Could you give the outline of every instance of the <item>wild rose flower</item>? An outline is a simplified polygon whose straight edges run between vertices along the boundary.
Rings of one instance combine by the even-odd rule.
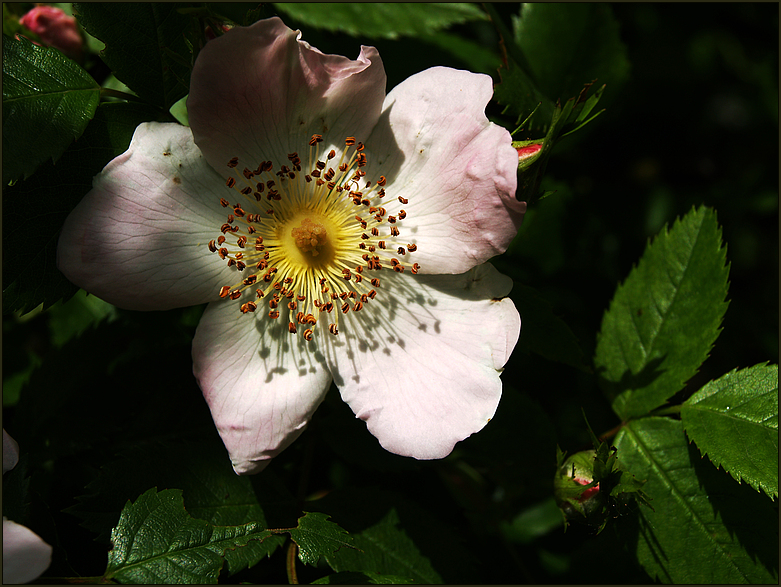
[[[302,432],[333,380],[344,399],[388,451],[421,459],[441,458],[492,418],[501,396],[500,372],[519,337],[520,315],[507,297],[513,283],[484,261],[504,251],[520,225],[526,205],[515,198],[517,155],[507,131],[487,121],[483,111],[493,92],[490,77],[439,67],[414,75],[385,95],[386,76],[377,49],[363,46],[357,60],[321,53],[276,18],[237,28],[208,43],[195,61],[188,102],[190,129],[174,124],[147,123],[138,127],[128,151],[111,162],[95,180],[93,189],[67,219],[59,243],[59,267],[74,283],[122,308],[143,310],[164,309],[209,302],[193,342],[194,371],[237,473],[256,473]]]
[[[45,542],[36,534],[26,527],[3,517],[3,584],[10,584],[26,583],[37,578],[49,567],[51,560],[52,547]],[[19,458],[19,448],[15,440],[3,429],[3,474],[15,467]]]
[[[82,53],[83,41],[74,18],[65,13],[62,9],[56,7],[42,5],[33,8],[20,18],[20,23],[38,36],[44,44],[58,49],[72,59],[79,59]]]

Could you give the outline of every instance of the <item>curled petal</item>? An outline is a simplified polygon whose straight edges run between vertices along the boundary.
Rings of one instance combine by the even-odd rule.
[[[388,183],[386,190],[391,201],[400,196],[410,201],[404,207],[408,215],[401,228],[418,247],[417,257],[422,273],[461,273],[505,251],[521,224],[527,205],[516,200],[518,155],[506,130],[488,121],[483,110],[493,94],[491,77],[442,67],[435,67],[412,76],[393,89],[385,99],[381,119],[367,143],[371,150],[368,169],[376,176],[385,175]]]
[[[238,303],[227,300],[208,305],[197,329],[193,344],[194,373],[210,409],[217,428],[229,453],[235,471],[241,475],[261,472],[273,458],[301,434],[330,386],[331,377],[315,345],[289,333],[286,321],[269,319],[267,315],[245,315],[240,312]]]
[[[235,271],[221,263],[217,263],[207,248],[208,241],[219,234],[219,228],[226,220],[218,200],[228,192],[223,179],[211,169],[194,143],[189,129],[176,124],[144,123],[137,128],[128,150],[108,164],[94,180],[93,187],[66,219],[58,244],[58,268],[76,285],[119,307],[138,310],[160,310],[197,304],[217,299],[220,286],[236,280]]]
[[[366,304],[361,314],[348,314],[344,331],[348,333],[343,340],[332,342],[328,358],[332,373],[344,399],[385,449],[397,454],[423,459],[443,458],[451,452],[455,444],[483,428],[493,416],[501,396],[500,372],[516,343],[520,332],[520,317],[511,300],[504,297],[511,289],[511,280],[485,263],[462,275],[419,276],[413,280],[405,274],[393,274],[385,278],[376,301],[382,297],[382,304]]]
[[[343,145],[345,136],[366,137],[378,119],[385,94],[386,77],[378,52],[372,47],[363,47],[356,61],[337,55],[326,55],[301,40],[301,34],[286,27],[279,18],[274,17],[246,27],[236,27],[208,44],[200,52],[192,73],[188,107],[189,118],[195,140],[213,166],[219,170],[234,156],[251,168],[263,160],[273,160],[275,164],[286,163],[286,154],[298,151],[313,134],[319,134],[338,145]]]
[[[36,534],[26,527],[9,520],[3,517],[3,584],[16,584],[29,582],[40,576],[51,564],[52,547],[45,542]]]

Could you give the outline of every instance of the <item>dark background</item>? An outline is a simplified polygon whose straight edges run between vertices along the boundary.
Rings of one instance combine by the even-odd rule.
[[[596,334],[614,291],[640,257],[650,237],[695,206],[704,204],[717,210],[731,265],[728,308],[722,333],[704,367],[678,399],[732,369],[778,359],[778,3],[641,4],[612,4],[632,68],[626,84],[607,88],[601,106],[608,108],[599,118],[555,148],[541,187],[557,191],[532,209],[509,253],[494,262],[519,283],[539,289],[576,335],[588,363],[593,355]],[[415,528],[417,508],[423,508],[467,544],[473,556],[464,575],[445,556],[438,570],[449,582],[512,583],[649,582],[648,576],[634,568],[610,527],[596,538],[588,528],[555,529],[528,545],[502,539],[501,524],[551,494],[556,444],[570,452],[590,448],[581,409],[585,409],[595,432],[601,433],[619,424],[591,374],[516,350],[505,370],[506,391],[493,426],[461,444],[451,461],[421,464],[383,453],[332,388],[309,430],[274,462],[274,473],[290,491],[300,496],[377,486],[412,499],[416,504],[401,514]],[[55,562],[48,575],[101,575],[107,546],[62,510],[72,506],[87,484],[99,478],[101,466],[121,452],[154,437],[183,438],[220,445],[191,373],[189,343],[201,309],[143,314],[122,311],[114,323],[89,332],[61,351],[52,346],[48,313],[24,321],[4,315],[4,378],[30,361],[30,352],[44,360],[16,407],[4,405],[4,425],[23,445],[32,478],[29,520],[55,548]],[[324,52],[356,56],[361,43],[375,45],[384,59],[389,87],[434,64],[467,68],[444,51],[415,40],[358,39],[301,26],[306,40]],[[283,550],[267,563],[227,580],[285,582]],[[494,47],[498,37],[489,21],[458,26],[452,31]],[[57,418],[36,419],[39,402],[58,402]],[[508,28],[518,4],[496,4]],[[464,461],[477,471],[482,482],[472,485],[458,464]],[[302,581],[324,575],[321,569],[299,568]],[[514,124],[492,105],[488,114],[510,127]]]

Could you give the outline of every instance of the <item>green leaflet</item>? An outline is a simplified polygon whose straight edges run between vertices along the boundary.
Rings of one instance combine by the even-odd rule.
[[[663,418],[645,418],[630,423],[618,434],[615,444],[627,469],[639,479],[647,480],[642,490],[651,498],[652,509],[643,507],[637,508],[637,525],[632,527],[634,520],[620,519],[620,528],[628,545],[635,547],[638,561],[652,577],[666,583],[774,583],[778,581],[777,514],[768,498],[736,483],[701,457],[696,449],[688,443],[680,421]]]
[[[600,384],[612,400],[614,412],[624,420],[640,416],[659,406],[683,387],[684,383],[695,374],[709,352],[720,331],[720,324],[727,307],[726,298],[729,267],[725,265],[726,250],[722,247],[721,234],[714,211],[704,206],[677,220],[669,231],[665,228],[646,249],[638,264],[619,287],[604,317],[598,338],[594,362],[601,379]]]
[[[216,583],[223,563],[222,556],[227,549],[243,546],[253,539],[262,540],[271,536],[271,531],[262,528],[255,522],[239,526],[214,526],[202,520],[191,518],[184,508],[181,491],[170,489],[159,492],[154,488],[147,491],[133,503],[126,506],[111,536],[113,547],[109,553],[105,578],[124,583],[162,583],[166,584],[185,583]]]
[[[3,35],[3,184],[30,176],[45,161],[58,159],[73,140],[80,137],[95,113],[99,98],[100,88],[88,73],[57,50],[38,46],[26,39],[16,40]]]
[[[763,490],[771,497],[778,497],[778,366],[762,364],[745,369],[732,371],[717,380],[708,383],[682,405],[681,418],[687,434],[695,443],[703,455],[707,454],[714,465],[721,466],[738,481],[744,480],[757,490]]]
[[[542,93],[552,100],[565,99],[576,94],[585,83],[597,80],[597,85],[609,84],[613,95],[628,76],[630,66],[626,49],[620,39],[619,26],[608,5],[596,3],[523,3],[519,17],[513,18],[515,42],[528,61],[531,70],[528,72]]]
[[[180,4],[174,3],[98,3],[86,2],[74,4],[74,9],[79,22],[93,36],[107,44],[101,56],[119,80],[123,82],[143,99],[167,112],[170,107],[188,92],[191,66],[195,59],[197,51],[192,51],[199,46],[197,20],[179,13]]]
[[[463,3],[372,3],[370,10],[365,4],[357,3],[273,3],[276,9],[308,26],[362,37],[395,39],[401,36],[427,36],[433,32],[455,24],[476,20],[485,20],[485,15],[476,5]]]
[[[104,465],[99,476],[87,486],[88,494],[77,497],[77,504],[66,510],[82,520],[82,526],[98,534],[98,540],[106,540],[105,533],[117,523],[123,504],[122,496],[137,496],[150,486],[175,487],[183,491],[184,505],[190,515],[216,526],[239,526],[253,521],[265,527],[282,523],[295,515],[295,499],[286,493],[272,474],[265,474],[262,485],[254,488],[250,478],[236,475],[233,471],[221,442],[215,435],[202,437],[196,433],[194,438],[178,441],[154,439],[143,443],[136,443],[118,458]],[[269,555],[284,542],[284,536],[273,536],[261,541],[253,541],[242,548],[225,552],[226,574],[231,575],[245,568],[253,566]],[[275,516],[270,519],[266,511],[272,512]]]
[[[576,95],[586,83],[597,81],[597,86],[609,85],[611,95],[617,95],[616,91],[628,76],[629,66],[626,49],[620,40],[617,23],[608,5],[571,3],[555,4],[527,3],[522,5],[519,17],[514,17],[512,38],[504,38],[508,56],[508,68],[500,70],[501,82],[496,88],[495,96],[499,103],[507,105],[511,114],[526,117],[540,104],[526,128],[532,130],[547,129],[556,103]]]
[[[153,487],[124,508],[118,523],[111,533],[112,545],[104,578],[124,583],[161,583],[166,584],[189,583],[217,583],[224,559],[228,552],[246,546],[253,541],[263,541],[279,534],[288,533],[299,548],[299,557],[305,564],[315,564],[321,556],[327,557],[342,548],[352,548],[350,536],[336,524],[328,520],[328,515],[320,513],[304,513],[296,528],[268,529],[256,521],[234,526],[217,526],[190,516],[184,508],[181,490],[167,489],[159,492]]]
[[[292,539],[298,546],[300,560],[306,564],[315,565],[320,557],[324,556],[327,560],[333,554],[344,548],[356,550],[351,544],[352,540],[346,531],[333,522],[329,521],[330,515],[318,512],[306,513],[304,517],[300,518],[298,528],[288,530]]]

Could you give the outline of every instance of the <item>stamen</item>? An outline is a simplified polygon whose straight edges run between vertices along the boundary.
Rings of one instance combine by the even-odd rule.
[[[232,172],[225,184],[240,200],[220,198],[220,205],[229,212],[217,238],[208,242],[208,250],[241,274],[237,284],[222,286],[219,297],[238,300],[249,287],[254,300],[267,299],[269,319],[278,319],[284,313],[290,334],[298,334],[297,324],[308,325],[301,336],[312,341],[318,315],[331,314],[335,320],[328,325],[329,334],[338,335],[338,314],[361,311],[376,296],[380,283],[380,277],[363,279],[363,272],[390,269],[402,274],[406,268],[415,275],[420,269],[419,265],[405,262],[407,255],[417,250],[417,246],[400,240],[407,211],[390,206],[391,213],[379,203],[385,195],[386,177],[381,175],[375,182],[365,176],[368,157],[364,144],[351,137],[345,139],[343,149],[331,148],[321,152],[322,135],[313,134],[308,141],[309,157],[305,163],[297,152],[289,153],[287,159],[291,166],[281,165],[276,171],[271,161],[260,161],[254,171],[243,165],[239,173],[239,157],[233,157],[226,166]],[[255,313],[260,302],[246,301],[238,306],[243,314]],[[355,206],[366,207],[369,215],[355,214]],[[408,200],[399,195],[398,202],[407,204]],[[334,313],[334,301],[340,304]],[[261,199],[267,204],[260,208]]]

